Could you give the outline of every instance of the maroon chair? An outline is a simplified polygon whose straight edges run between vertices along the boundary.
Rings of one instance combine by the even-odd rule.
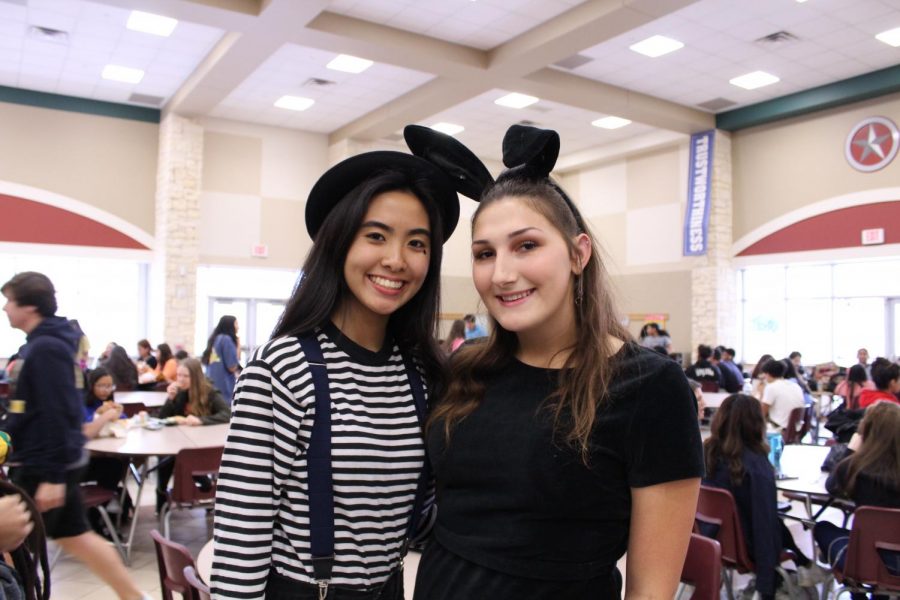
[[[700,381],[702,392],[714,393],[718,393],[720,389],[717,382],[709,381]]]
[[[185,566],[183,572],[183,574],[188,583],[195,592],[196,596],[199,600],[211,600],[210,590],[208,586],[201,581],[193,566]]]
[[[194,560],[188,549],[184,546],[164,538],[155,528],[149,533],[153,539],[156,553],[163,600],[174,600],[173,593],[177,593],[185,600],[200,600],[199,596],[193,589],[183,574],[186,567],[195,568]]]
[[[796,408],[791,411],[787,426],[782,429],[782,436],[785,444],[799,444],[804,436],[807,434],[811,426],[813,407],[809,406]]]
[[[122,405],[123,415],[127,418],[133,417],[143,411],[147,411],[148,410],[145,404],[140,402],[135,403],[127,403]]]
[[[721,546],[722,579],[725,584],[729,600],[734,600],[734,571],[742,574],[755,572],[755,566],[748,552],[734,497],[728,490],[705,485],[701,486],[695,518],[697,522],[715,527],[717,531],[715,537]],[[779,564],[776,568],[788,587],[788,593],[793,598],[798,597],[799,591],[784,569]],[[795,559],[791,551],[783,551],[778,562],[789,561]]]
[[[119,535],[117,527],[113,523],[106,508],[106,506],[110,501],[118,496],[117,492],[100,486],[95,484],[82,484],[80,487],[82,498],[82,503],[85,509],[96,508],[100,515],[114,545],[121,555],[126,565],[130,565],[130,559],[128,553],[123,545]]]
[[[843,569],[833,568],[836,580],[841,583],[842,587],[835,596],[839,597],[844,592],[891,595],[895,596],[900,593],[900,575],[889,572],[881,553],[900,557],[900,509],[893,509],[870,506],[860,506],[855,512]]]
[[[220,446],[209,448],[190,448],[179,451],[175,458],[173,486],[167,490],[167,501],[162,508],[161,514],[164,524],[164,536],[170,538],[170,518],[173,510],[203,507],[211,509],[214,505],[218,472],[224,447]]]
[[[692,532],[685,561],[680,580],[684,583],[694,586],[694,593],[689,600],[719,600],[721,585],[721,545],[715,540]]]

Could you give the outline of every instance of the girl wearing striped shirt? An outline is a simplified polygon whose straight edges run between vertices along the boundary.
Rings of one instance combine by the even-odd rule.
[[[403,599],[402,559],[413,513],[415,500],[421,501],[425,452],[416,400],[442,385],[443,357],[435,341],[442,244],[453,232],[459,215],[457,191],[462,180],[429,162],[445,143],[451,145],[457,157],[471,154],[450,137],[412,126],[404,133],[417,156],[396,152],[369,152],[343,161],[324,174],[310,192],[305,221],[314,243],[303,267],[303,276],[270,340],[255,352],[236,385],[232,419],[218,481],[211,586],[215,598],[348,599]],[[324,366],[330,411],[330,463],[333,498],[333,553],[330,576],[322,576],[313,559],[320,494],[310,488],[318,463],[310,447],[315,422],[321,362]],[[310,349],[310,339],[319,344],[321,360]]]

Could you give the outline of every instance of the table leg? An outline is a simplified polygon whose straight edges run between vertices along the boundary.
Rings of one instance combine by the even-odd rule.
[[[137,489],[134,501],[134,515],[131,522],[126,543],[124,544],[126,551],[125,563],[130,567],[130,562],[133,545],[134,536],[139,518],[141,496],[148,469],[148,461],[145,457],[139,469],[135,466],[133,460],[129,464],[129,469],[137,485]]]

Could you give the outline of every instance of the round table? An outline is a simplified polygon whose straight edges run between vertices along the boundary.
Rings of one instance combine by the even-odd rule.
[[[152,430],[141,427],[130,427],[123,438],[108,437],[89,440],[86,445],[87,449],[95,454],[118,456],[129,459],[129,468],[126,473],[130,473],[137,484],[137,492],[134,502],[136,509],[131,523],[127,540],[123,545],[126,564],[130,561],[130,556],[134,534],[137,526],[141,496],[148,469],[147,460],[140,460],[140,468],[135,465],[135,459],[145,459],[150,456],[175,456],[181,449],[192,448],[224,447],[229,425],[227,424],[200,426],[168,426],[158,430]]]
[[[114,399],[117,404],[131,404],[142,403],[148,408],[158,408],[164,405],[167,399],[167,393],[164,391],[122,391],[114,394]]]
[[[213,559],[213,540],[210,540],[202,547],[197,556],[196,562],[197,572],[198,576],[209,586]]]

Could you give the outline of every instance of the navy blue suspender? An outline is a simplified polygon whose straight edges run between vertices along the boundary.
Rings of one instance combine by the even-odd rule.
[[[315,414],[311,436],[307,452],[310,541],[314,575],[318,585],[320,598],[324,598],[331,578],[334,561],[334,500],[331,455],[331,406],[328,374],[321,348],[315,335],[298,339],[309,366],[315,393]],[[409,538],[416,533],[421,516],[430,475],[430,465],[426,455],[419,479],[412,513],[400,557],[405,555]],[[404,356],[404,365],[409,378],[419,423],[423,426],[427,411],[424,386],[420,374],[411,360]]]

